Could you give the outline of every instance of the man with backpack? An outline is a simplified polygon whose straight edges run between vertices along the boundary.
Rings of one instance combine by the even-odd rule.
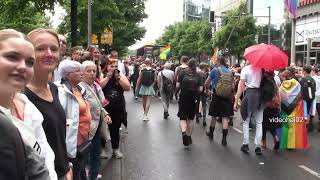
[[[300,83],[301,86],[303,99],[306,103],[307,107],[308,120],[307,127],[309,132],[311,132],[313,131],[313,127],[312,120],[315,114],[315,108],[316,104],[315,100],[316,84],[315,80],[313,79],[311,75],[312,67],[308,65],[303,68],[304,77],[301,78]]]
[[[171,64],[167,62],[163,66],[164,69],[158,73],[158,77],[157,80],[158,86],[160,89],[161,100],[162,100],[164,111],[164,119],[167,119],[169,115],[168,110],[170,102],[170,97],[172,96],[174,80],[174,73],[171,69],[170,71]]]
[[[151,61],[148,57],[144,62],[144,63],[146,66],[145,67],[141,69],[137,83],[137,87],[140,87],[139,94],[140,95],[143,97],[143,107],[144,111],[142,120],[145,121],[149,121],[148,113],[150,106],[151,101],[151,97],[155,95],[154,84],[156,76],[155,70],[151,67]]]
[[[229,122],[229,117],[233,116],[233,106],[232,102],[233,94],[234,78],[232,73],[227,67],[224,57],[220,56],[217,60],[216,67],[212,69],[205,83],[206,91],[208,93],[210,84],[211,84],[212,88],[212,100],[210,104],[209,113],[212,117],[208,131],[206,133],[210,140],[212,140],[216,122],[217,118],[222,118],[223,129],[222,132],[222,139],[221,144],[226,147],[227,143],[227,138]]]
[[[176,86],[178,91],[181,89],[181,91],[179,95],[179,99],[178,104],[179,105],[178,116],[180,119],[180,126],[182,133],[182,138],[184,146],[188,146],[193,143],[192,142],[191,133],[192,135],[192,121],[194,118],[197,112],[196,107],[198,94],[199,95],[203,88],[202,84],[201,79],[196,69],[197,61],[196,59],[190,59],[188,63],[188,67],[186,70],[179,74],[178,79]]]

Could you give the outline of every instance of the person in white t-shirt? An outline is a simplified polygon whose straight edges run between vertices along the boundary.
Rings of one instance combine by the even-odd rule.
[[[243,145],[240,150],[246,153],[249,151],[249,123],[251,118],[254,118],[256,122],[255,147],[256,145],[255,152],[258,155],[262,155],[261,146],[262,132],[263,110],[263,106],[259,100],[260,98],[260,85],[262,74],[262,69],[254,67],[251,65],[247,65],[242,69],[239,83],[237,93],[235,97],[234,110],[237,111],[238,107],[237,103],[244,90],[246,91],[243,99],[240,112],[243,119],[244,120],[243,125]]]
[[[320,116],[319,118],[320,114],[320,79],[319,70],[318,68],[314,68],[313,71],[314,73],[312,77],[315,80],[316,84],[316,90],[315,94],[316,98],[316,108],[318,115],[318,122],[319,120],[318,124],[319,122],[318,126],[318,130],[320,133]]]

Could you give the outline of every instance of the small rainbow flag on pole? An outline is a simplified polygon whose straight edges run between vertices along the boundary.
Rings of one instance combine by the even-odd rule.
[[[214,53],[212,59],[212,63],[215,64],[217,63],[217,58],[219,57],[220,53],[219,48],[215,48],[214,51]]]
[[[300,0],[284,0],[284,2],[286,6],[288,11],[289,11],[295,18],[297,14],[297,10],[298,4]]]
[[[168,58],[166,57],[172,54],[171,47],[172,46],[168,45],[167,46],[163,48],[163,50],[160,55],[160,59],[165,60]]]

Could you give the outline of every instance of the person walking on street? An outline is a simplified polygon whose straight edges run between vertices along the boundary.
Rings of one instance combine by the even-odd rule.
[[[206,93],[205,92],[205,87],[201,93],[200,92],[199,99],[197,105],[197,109],[199,109],[199,111],[196,115],[196,122],[199,123],[199,118],[203,117],[202,118],[203,120],[203,124],[204,128],[206,125],[206,121],[207,105],[207,97],[208,97]],[[204,84],[208,76],[208,64],[204,63],[200,63],[199,67],[200,69],[199,74],[201,78],[202,85],[204,86]]]
[[[167,119],[169,115],[168,111],[170,102],[170,97],[172,96],[174,76],[174,72],[171,70],[170,69],[171,64],[167,62],[163,66],[164,69],[158,73],[157,84],[158,82],[158,87],[160,87],[160,91],[161,99],[163,104],[164,112],[164,119]]]
[[[175,82],[178,82],[178,78],[181,72],[182,72],[188,68],[188,64],[189,58],[188,56],[182,56],[180,60],[180,63],[181,65],[175,68]],[[175,97],[177,101],[178,98],[179,91],[177,88],[175,91]]]
[[[209,139],[213,140],[213,135],[215,128],[216,121],[218,117],[222,118],[223,129],[222,130],[222,139],[221,144],[226,147],[227,143],[227,139],[229,122],[229,117],[233,116],[233,109],[232,100],[233,94],[234,78],[225,61],[225,58],[221,56],[217,60],[216,67],[212,69],[205,83],[206,92],[208,93],[210,84],[212,85],[212,99],[209,110],[209,114],[212,118],[209,124],[210,124],[208,131],[206,133]]]
[[[319,68],[315,67],[314,70],[314,75],[312,76],[316,83],[316,90],[315,94],[316,98],[316,108],[318,116],[318,130],[320,133],[320,83]]]
[[[152,96],[155,96],[154,83],[156,79],[156,75],[155,71],[151,66],[151,61],[148,57],[144,62],[144,63],[146,66],[145,67],[141,69],[138,80],[137,81],[137,87],[140,87],[139,94],[140,95],[142,96],[143,100],[143,109],[144,111],[142,120],[145,121],[149,121],[148,113],[149,111]]]
[[[262,74],[262,69],[253,66],[249,64],[243,68],[241,72],[240,79],[237,92],[235,98],[233,107],[236,112],[238,108],[238,101],[244,90],[245,90],[245,94],[241,106],[241,111],[240,109],[242,119],[244,120],[243,125],[243,144],[240,150],[246,153],[249,151],[249,125],[250,119],[254,118],[256,123],[256,127],[255,138],[254,142],[256,147],[255,150],[256,155],[262,155],[261,145],[262,135],[262,131],[263,111],[264,107],[260,101],[261,92],[260,94],[260,85]]]
[[[192,142],[192,137],[191,139],[192,131],[192,122],[197,112],[197,98],[200,92],[202,92],[203,88],[201,80],[201,78],[197,72],[196,67],[197,63],[197,59],[190,59],[188,63],[188,68],[179,75],[177,84],[176,84],[178,92],[180,90],[178,105],[179,107],[178,114],[177,114],[180,119],[180,127],[181,129],[183,142],[184,146],[188,146],[193,143]]]
[[[303,99],[306,103],[306,107],[307,107],[306,111],[308,115],[308,121],[307,126],[308,132],[312,132],[314,128],[313,125],[313,118],[315,114],[316,106],[315,94],[316,92],[316,81],[312,78],[311,74],[312,68],[310,65],[308,65],[303,68],[303,73],[304,75],[299,82],[301,86],[302,91]]]

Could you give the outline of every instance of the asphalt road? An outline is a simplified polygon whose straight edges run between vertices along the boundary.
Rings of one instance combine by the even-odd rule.
[[[240,151],[242,143],[242,134],[241,119],[237,113],[234,119],[234,127],[230,129],[228,137],[228,146],[224,148],[221,144],[221,127],[220,123],[216,128],[213,141],[210,141],[205,134],[205,128],[200,124],[194,124],[193,139],[193,144],[188,148],[183,147],[178,117],[176,115],[178,110],[176,101],[172,103],[169,111],[170,115],[168,120],[163,120],[163,110],[161,102],[158,98],[153,98],[149,114],[150,118],[149,122],[142,122],[142,109],[141,100],[134,100],[131,93],[126,94],[129,127],[127,128],[128,134],[124,133],[121,142],[121,147],[125,157],[121,160],[112,159],[103,169],[103,179],[146,180],[314,180],[320,179],[320,133],[316,132],[310,134],[309,139],[311,145],[310,149],[303,151],[299,150],[274,152],[272,149],[273,143],[271,136],[267,137],[269,149],[264,150],[262,156],[256,156],[254,152],[254,146],[253,142],[254,132],[250,132],[250,150],[249,154],[245,154]]]

